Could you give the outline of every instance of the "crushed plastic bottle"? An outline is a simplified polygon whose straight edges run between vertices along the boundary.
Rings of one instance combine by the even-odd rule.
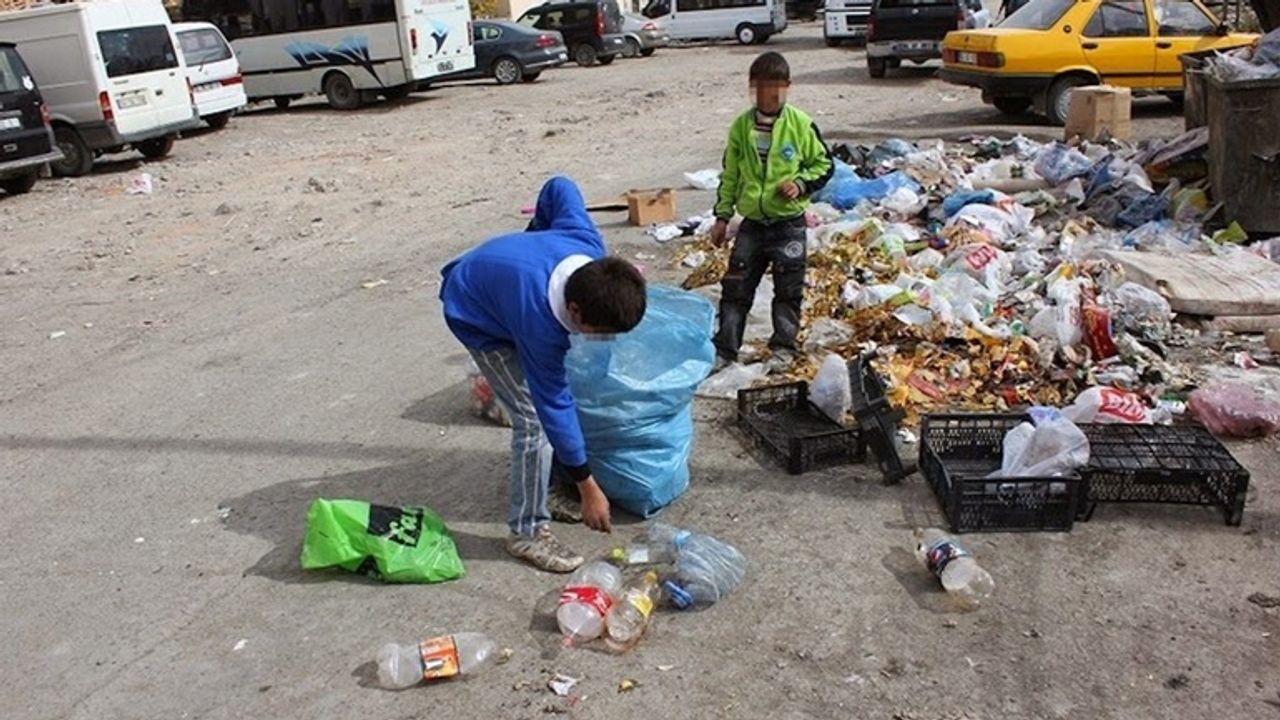
[[[614,651],[625,651],[637,642],[647,627],[654,607],[660,597],[660,587],[657,574],[651,570],[625,587],[618,601],[611,608],[606,618],[607,642]]]
[[[945,590],[966,605],[974,608],[994,592],[994,582],[989,573],[980,567],[958,540],[935,528],[916,530],[917,539],[916,556],[923,566],[939,578]]]
[[[683,604],[679,598],[687,598],[690,604],[712,604],[724,598],[741,582],[746,570],[746,559],[736,548],[713,537],[654,522],[649,528],[649,548],[675,556],[676,577],[664,584],[676,608]]]
[[[377,655],[377,674],[380,685],[386,689],[399,690],[415,686],[419,683],[474,673],[495,656],[496,644],[489,636],[479,633],[465,632],[427,639],[418,644],[402,645],[391,643],[384,646]]]
[[[560,596],[557,617],[558,624],[567,644],[579,644],[600,637],[604,629],[604,620],[622,589],[622,577],[618,569],[607,562],[595,561],[579,568],[570,578]]]

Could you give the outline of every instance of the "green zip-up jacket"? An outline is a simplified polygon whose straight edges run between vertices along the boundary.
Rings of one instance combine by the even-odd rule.
[[[761,162],[757,149],[754,108],[736,118],[730,129],[715,211],[716,218],[727,220],[734,215],[735,210],[749,220],[765,222],[793,219],[803,214],[809,202],[808,197],[823,187],[834,173],[834,163],[816,125],[808,115],[790,105],[784,105],[774,125],[767,162]],[[777,192],[778,184],[789,180],[796,181],[801,187],[801,196],[795,200],[788,200]]]

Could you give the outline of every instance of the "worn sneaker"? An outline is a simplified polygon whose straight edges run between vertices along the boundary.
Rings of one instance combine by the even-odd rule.
[[[783,350],[775,350],[766,363],[766,370],[769,375],[786,373],[790,368],[794,360],[794,355],[791,351]]]
[[[548,496],[548,508],[551,518],[558,522],[572,524],[581,523],[583,520],[581,508],[581,501],[576,489],[561,482],[552,482]]]
[[[584,557],[572,551],[560,543],[554,536],[550,528],[542,525],[531,539],[512,533],[508,538],[506,545],[508,553],[517,558],[522,559],[544,571],[559,573],[570,573],[584,563]]]

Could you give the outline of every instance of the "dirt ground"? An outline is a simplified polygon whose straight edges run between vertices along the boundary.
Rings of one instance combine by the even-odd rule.
[[[345,115],[316,104],[249,112],[223,131],[184,139],[169,160],[145,166],[129,157],[101,164],[91,177],[42,182],[26,197],[0,198],[0,286],[6,319],[0,329],[0,498],[8,509],[0,583],[3,595],[0,718],[535,718],[549,713],[598,718],[1280,718],[1280,612],[1246,600],[1254,593],[1280,597],[1280,513],[1275,442],[1232,446],[1254,477],[1241,528],[1204,508],[1107,507],[1069,534],[977,535],[968,540],[999,586],[989,607],[957,614],[911,556],[913,526],[939,521],[938,505],[919,477],[887,488],[865,467],[792,477],[747,452],[730,428],[727,404],[699,401],[692,488],[663,517],[734,541],[751,560],[748,578],[734,596],[705,612],[661,615],[643,645],[625,657],[561,648],[549,612],[563,578],[537,572],[504,556],[506,431],[474,421],[466,407],[462,351],[443,325],[436,297],[440,265],[472,243],[522,225],[519,213],[551,173],[568,173],[594,198],[634,187],[681,184],[680,172],[717,165],[728,122],[747,103],[745,71],[756,50],[727,45],[659,52],[654,58],[550,73],[534,86],[459,85]],[[791,100],[814,115],[830,140],[1019,130],[1052,136],[1032,119],[1014,129],[970,92],[913,69],[871,82],[860,51],[824,48],[818,25],[795,26],[771,44],[791,58],[796,83]],[[467,578],[439,586],[386,586],[337,573],[303,573],[298,562],[306,507],[316,496],[427,504],[447,518],[466,564]],[[382,643],[462,630],[485,631],[514,652],[510,661],[471,678],[394,694],[371,687],[373,653]],[[599,217],[616,252],[665,256],[665,251],[614,216]],[[1165,101],[1154,99],[1135,108],[1139,134],[1176,132],[1181,120]],[[584,552],[600,553],[638,528],[622,517],[613,539],[574,526],[560,532]],[[545,681],[556,672],[583,678],[569,699],[551,695]],[[153,195],[125,196],[127,181],[145,169],[158,179]],[[710,194],[685,191],[680,209],[693,213],[710,206]],[[661,259],[644,263],[656,279],[678,277]]]

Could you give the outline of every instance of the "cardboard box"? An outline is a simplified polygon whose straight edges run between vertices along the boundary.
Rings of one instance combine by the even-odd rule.
[[[1132,135],[1131,120],[1132,95],[1129,88],[1100,85],[1079,87],[1072,91],[1069,112],[1065,127],[1065,139],[1070,140],[1077,135],[1087,140],[1094,140],[1107,131],[1113,139],[1130,140]]]
[[[674,190],[668,188],[649,190],[630,190],[626,195],[629,213],[629,221],[631,225],[640,226],[646,226],[657,223],[666,223],[673,222],[676,218],[676,203]]]

